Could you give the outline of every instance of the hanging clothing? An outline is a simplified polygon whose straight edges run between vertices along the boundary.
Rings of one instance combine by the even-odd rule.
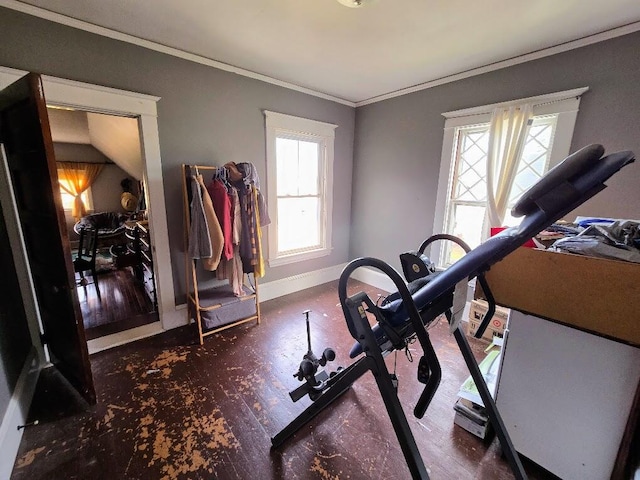
[[[191,220],[189,236],[188,249],[190,257],[194,259],[207,258],[211,257],[212,253],[212,247],[209,235],[209,231],[203,205],[201,188],[196,178],[192,176],[191,181],[192,200],[191,203]]]
[[[241,219],[239,195],[236,189],[232,188],[230,192],[230,196],[232,201],[232,231],[233,233],[232,238],[234,246],[239,245],[241,241],[242,223]]]
[[[239,252],[244,264],[246,264],[245,271],[250,272],[251,270],[250,265],[251,267],[251,235],[249,214],[249,210],[248,206],[249,198],[246,187],[242,184],[238,190],[239,204],[240,204],[241,232],[241,239]]]
[[[257,233],[256,237],[257,243],[257,262],[255,266],[254,275],[259,278],[264,276],[265,272],[265,268],[264,261],[262,253],[262,246],[261,239],[262,235],[261,224],[261,217],[260,210],[259,207],[256,211],[256,227]],[[255,202],[259,205],[258,198],[259,193],[258,189],[254,187],[253,192],[255,198]]]
[[[241,222],[240,205],[237,189],[233,188],[229,191],[232,203],[232,213],[233,249],[233,257],[225,263],[225,276],[228,280],[235,295],[240,296],[244,295],[243,286],[243,269],[241,257],[239,252],[242,226]]]
[[[202,193],[202,201],[212,250],[211,257],[203,259],[202,264],[204,269],[210,271],[215,271],[219,264],[224,244],[223,232],[215,212],[211,197],[204,183],[203,175],[197,175],[197,180]]]
[[[224,243],[222,253],[223,259],[228,260],[233,257],[233,236],[231,214],[231,200],[227,191],[223,183],[219,179],[214,179],[207,185],[207,189],[211,197],[216,216],[222,229]]]
[[[260,184],[256,168],[253,164],[245,162],[240,164],[230,163],[216,169],[212,179],[207,185],[200,174],[193,177],[191,187],[192,201],[192,220],[189,241],[190,247],[202,261],[203,269],[214,272],[217,279],[228,281],[235,295],[240,296],[244,295],[243,284],[243,273],[253,273],[258,278],[264,276],[265,270],[261,239],[262,227],[270,223],[265,201],[259,190]],[[205,257],[208,252],[207,244],[211,253]]]
[[[256,216],[257,214],[256,205],[252,188],[249,191],[247,206],[248,207],[247,214],[248,214],[250,239],[250,265],[255,267],[258,263],[258,249],[257,226]]]
[[[243,271],[242,262],[239,253],[239,245],[234,245],[234,254],[232,258],[227,261],[226,270],[227,268],[227,277],[232,288],[235,296],[244,296],[243,285]]]
[[[240,198],[243,230],[240,252],[242,259],[244,271],[264,274],[264,261],[261,254],[261,230],[257,227],[269,225],[270,221],[264,199],[259,191],[260,182],[255,166],[247,161],[236,165],[243,177],[242,182],[235,182],[234,186],[238,189]]]
[[[245,188],[239,193],[241,206],[242,230],[242,241],[240,245],[240,253],[245,273],[249,273],[254,271],[254,265],[257,265],[256,227],[255,206],[251,188]]]
[[[257,203],[258,208],[257,211],[260,218],[260,226],[265,226],[271,223],[268,212],[266,201],[260,191],[260,182],[256,167],[252,163],[244,162],[237,165],[236,167],[243,176],[242,182],[247,186],[253,185],[257,190],[258,194]]]

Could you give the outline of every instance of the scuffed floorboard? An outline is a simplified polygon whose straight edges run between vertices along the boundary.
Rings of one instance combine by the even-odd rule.
[[[333,369],[350,364],[347,354],[352,343],[338,303],[336,282],[262,303],[263,324],[242,326],[206,338],[204,347],[197,345],[194,325],[93,355],[91,361],[98,397],[97,405],[89,408],[65,383],[53,368],[43,372],[29,418],[41,423],[26,429],[12,476],[15,480],[54,479],[370,479],[385,480],[410,478],[409,471],[372,376],[366,374],[346,393],[276,451],[271,449],[270,439],[310,403],[307,397],[293,404],[287,393],[300,384],[293,376],[307,348],[303,310],[311,309],[313,350],[319,355],[329,345],[337,351],[336,361],[328,365]],[[414,344],[414,363],[410,363],[402,352],[398,356],[399,396],[432,479],[513,479],[507,463],[501,458],[497,441],[483,442],[453,424],[453,406],[459,386],[469,374],[446,324],[442,321],[429,331],[443,368],[442,384],[423,420],[414,418],[411,411],[423,387],[415,379],[418,353]],[[526,467],[531,479],[549,479],[554,477],[527,461]],[[349,290],[364,289],[375,299],[377,290],[354,281]],[[472,341],[476,355],[481,355],[483,344]],[[387,357],[387,365],[393,369],[393,356]]]

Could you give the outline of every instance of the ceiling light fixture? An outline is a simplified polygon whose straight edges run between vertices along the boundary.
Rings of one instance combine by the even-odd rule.
[[[365,0],[337,0],[340,4],[350,8],[359,8],[365,5]]]

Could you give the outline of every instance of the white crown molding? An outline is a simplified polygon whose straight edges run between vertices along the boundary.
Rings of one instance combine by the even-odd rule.
[[[26,4],[16,0],[0,0],[0,6],[54,22],[113,39],[136,45],[155,51],[243,76],[317,97],[352,107],[357,105],[353,102],[274,78],[201,56],[127,34],[93,24],[34,6]]]
[[[485,73],[543,58],[600,42],[639,31],[640,29],[640,22],[635,22],[626,25],[551,47],[480,67],[444,77],[400,90],[361,101],[356,102],[355,106],[359,107],[420,91]]]
[[[636,32],[640,29],[640,22],[636,22],[558,45],[465,71],[357,102],[353,102],[277,79],[184,51],[86,22],[14,0],[0,0],[0,6],[92,33],[139,46],[152,50],[254,79],[356,108],[431,88],[463,79],[542,58],[614,38]]]

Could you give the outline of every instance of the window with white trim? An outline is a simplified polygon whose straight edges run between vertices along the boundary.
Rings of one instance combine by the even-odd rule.
[[[332,182],[335,125],[273,112],[265,111],[267,166],[267,196],[271,221],[268,231],[269,247],[268,265],[275,266],[327,255],[331,252]]]
[[[75,200],[75,197],[67,192],[64,188],[60,187],[59,191],[61,198],[64,210],[72,211]],[[81,197],[87,211],[93,210],[93,207],[91,191],[91,187],[89,187],[83,193],[82,191]],[[64,184],[67,188],[67,190],[71,190],[72,186],[68,180],[59,177],[59,183]]]
[[[445,232],[463,239],[473,249],[486,240],[483,225],[486,211],[487,193],[486,175],[490,117],[494,108],[528,102],[533,104],[533,116],[529,124],[524,147],[518,163],[516,177],[508,197],[508,212],[522,194],[542,177],[545,173],[568,155],[581,95],[587,88],[570,91],[443,114],[446,118],[434,229],[434,233]],[[440,266],[450,265],[464,255],[464,251],[451,242],[436,242],[431,253],[432,259]],[[516,226],[522,218],[514,218],[507,212],[502,226]]]

